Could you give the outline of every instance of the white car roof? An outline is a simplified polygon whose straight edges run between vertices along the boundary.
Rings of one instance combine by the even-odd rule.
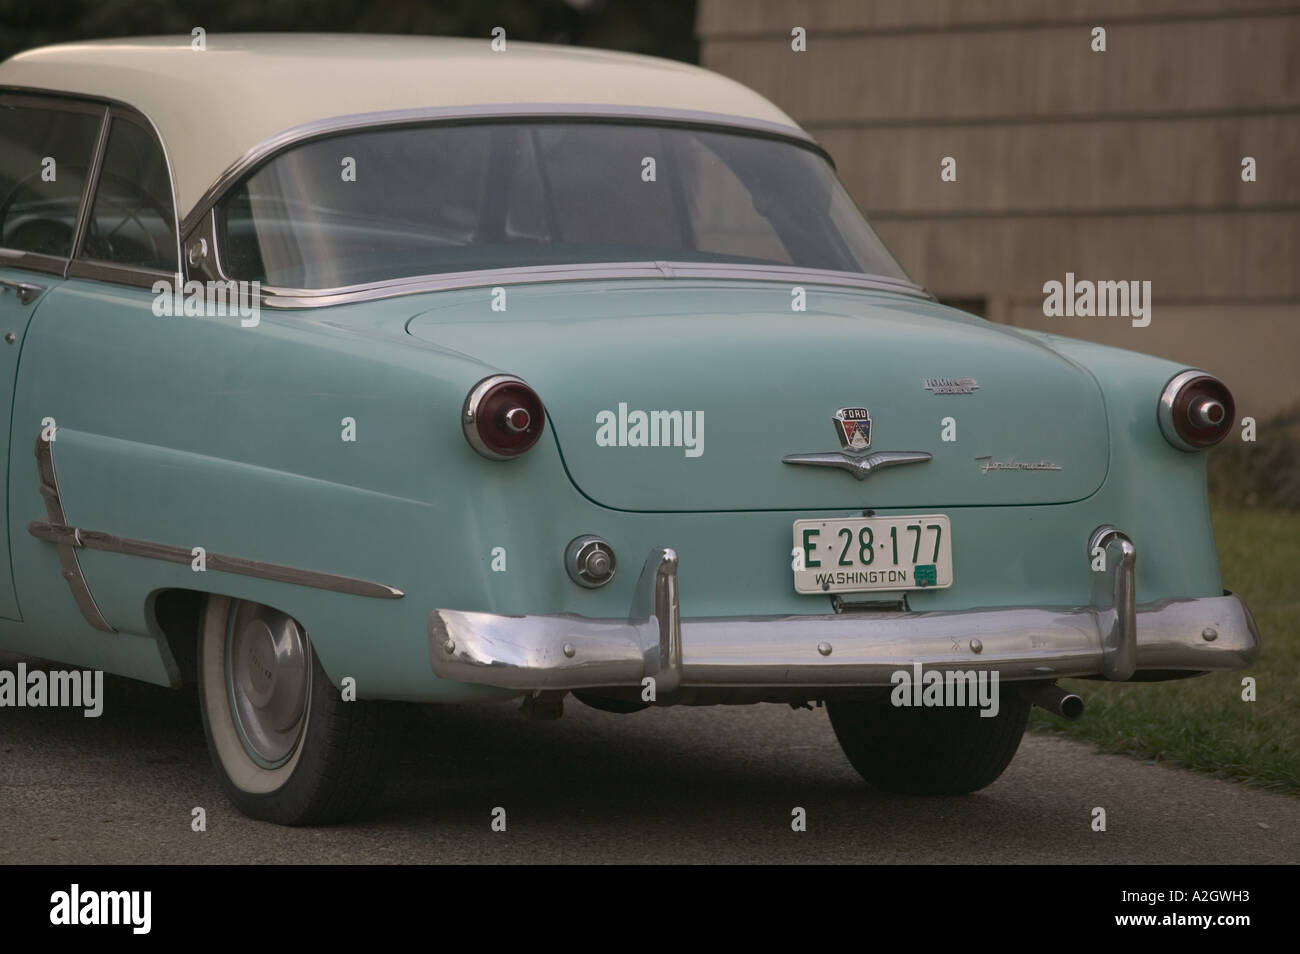
[[[186,218],[225,171],[265,142],[295,127],[346,116],[418,110],[520,107],[590,107],[595,112],[635,115],[658,112],[714,114],[806,138],[791,118],[754,91],[720,75],[688,64],[638,55],[518,42],[507,37],[505,52],[493,52],[490,38],[477,39],[366,35],[280,34],[207,34],[205,51],[194,51],[190,36],[132,38],[53,45],[25,52],[0,63],[0,86],[47,90],[115,100],[139,110],[154,123],[171,162],[179,214]]]

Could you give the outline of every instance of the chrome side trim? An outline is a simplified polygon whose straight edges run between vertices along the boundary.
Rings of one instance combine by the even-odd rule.
[[[182,234],[187,236],[205,213],[215,205],[232,185],[263,162],[291,147],[311,140],[356,130],[391,126],[536,118],[666,123],[683,125],[712,126],[752,132],[772,138],[785,139],[817,152],[830,162],[830,156],[811,136],[799,128],[766,121],[704,111],[594,104],[515,103],[435,107],[381,111],[332,117],[294,126],[266,139],[254,146],[225,170],[182,219]]]
[[[263,306],[277,308],[302,308],[330,306],[440,290],[542,282],[617,279],[659,279],[669,281],[677,279],[714,278],[831,285],[897,293],[927,300],[936,300],[931,293],[917,286],[892,278],[851,272],[779,266],[685,262],[613,262],[517,267],[434,274],[338,288],[314,290],[262,286]]]
[[[205,558],[207,569],[360,596],[383,599],[401,599],[405,593],[393,587],[354,578],[225,555],[208,553]],[[153,542],[133,539],[67,525],[62,520],[32,521],[28,526],[29,533],[39,539],[58,544],[61,548],[84,548],[188,565],[194,559],[192,550]]]
[[[1091,564],[1095,550],[1101,547],[1105,561],[1104,570],[1094,571],[1092,605],[1096,608],[1098,625],[1102,635],[1102,673],[1108,680],[1123,681],[1131,678],[1137,666],[1137,635],[1135,571],[1137,556],[1136,548],[1128,536],[1110,525],[1103,525],[1094,530],[1088,542],[1088,557]]]
[[[789,464],[839,468],[848,471],[859,480],[863,480],[874,471],[888,467],[928,461],[932,459],[932,454],[925,452],[898,452],[880,451],[861,456],[843,452],[833,452],[787,455],[782,458],[783,462]]]
[[[75,548],[69,541],[54,541],[58,543],[57,552],[62,568],[62,575],[70,587],[74,601],[85,620],[97,630],[111,633],[116,631],[107,621],[95,602],[81,569]],[[40,481],[39,491],[44,499],[47,515],[51,524],[63,524],[66,519],[60,497],[53,458],[52,441],[45,440],[38,434],[35,451]]]
[[[635,686],[651,675],[665,693],[679,687],[828,688],[892,686],[895,671],[919,663],[926,668],[997,671],[1003,681],[1047,681],[1073,676],[1128,678],[1140,671],[1225,671],[1249,666],[1259,655],[1259,631],[1246,605],[1236,596],[1160,601],[1138,606],[1133,603],[1134,547],[1127,537],[1110,527],[1092,537],[1120,555],[1102,575],[1101,605],[1068,607],[1028,606],[927,613],[883,611],[833,615],[681,619],[677,585],[677,557],[669,548],[654,548],[647,559],[628,619],[598,619],[569,614],[516,616],[438,609],[428,617],[431,668],[439,678],[523,691]]]

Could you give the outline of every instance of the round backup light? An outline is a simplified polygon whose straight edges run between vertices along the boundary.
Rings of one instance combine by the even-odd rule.
[[[489,459],[504,460],[519,456],[536,444],[544,429],[545,415],[540,398],[523,380],[511,375],[492,375],[478,382],[470,391],[463,406],[462,423],[467,440],[476,451]]]

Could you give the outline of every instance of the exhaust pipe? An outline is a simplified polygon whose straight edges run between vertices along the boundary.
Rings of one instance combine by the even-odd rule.
[[[1057,716],[1070,721],[1077,720],[1084,712],[1084,700],[1076,694],[1067,692],[1053,684],[1033,691],[1030,696],[1031,703]]]

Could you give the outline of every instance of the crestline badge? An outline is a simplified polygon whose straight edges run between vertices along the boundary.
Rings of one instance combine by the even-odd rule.
[[[934,394],[971,394],[980,387],[973,377],[961,377],[959,378],[925,378],[923,384],[924,388]]]
[[[832,417],[842,446],[847,451],[854,453],[864,452],[869,449],[871,441],[871,418],[866,408],[839,408]]]

